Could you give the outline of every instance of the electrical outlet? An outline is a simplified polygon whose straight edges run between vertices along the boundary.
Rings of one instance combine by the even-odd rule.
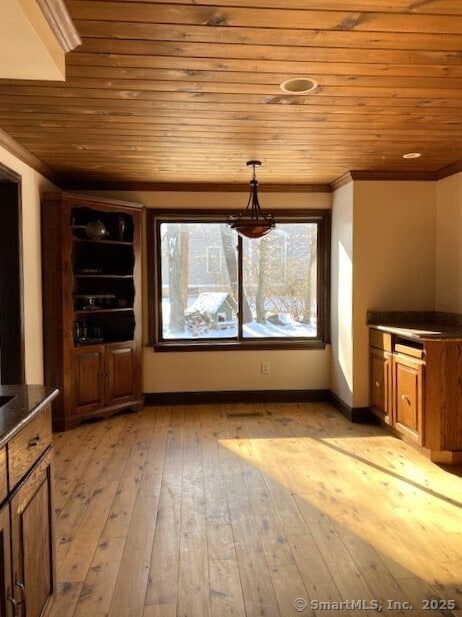
[[[266,375],[268,375],[270,372],[270,366],[269,362],[262,362],[261,365],[261,374]]]

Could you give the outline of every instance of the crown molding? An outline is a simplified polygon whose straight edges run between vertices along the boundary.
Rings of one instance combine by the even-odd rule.
[[[429,182],[439,180],[439,172],[429,171],[421,172],[417,171],[413,172],[391,171],[379,171],[357,170],[352,170],[347,172],[330,184],[331,190],[334,191],[347,184],[354,181],[422,181]]]
[[[332,182],[330,185],[331,192],[333,192],[337,190],[343,186],[353,181],[352,173],[351,172],[347,172]]]
[[[122,181],[115,182],[101,181],[89,181],[87,182],[83,179],[74,180],[69,176],[64,183],[64,188],[70,190],[97,190],[159,192],[242,192],[247,193],[250,186],[246,183],[205,183],[185,182],[181,183],[157,182],[144,182]],[[331,189],[329,184],[279,184],[269,184],[259,185],[259,193],[272,193],[276,192],[289,193],[330,193]]]
[[[4,130],[0,129],[0,145],[11,154],[39,173],[51,182],[59,186],[61,183],[60,178],[56,172],[49,167],[40,159],[33,154],[8,134]]]
[[[36,0],[45,18],[64,52],[70,52],[82,43],[81,39],[69,14],[63,0]]]
[[[462,161],[458,161],[448,166],[441,169],[437,172],[437,179],[440,180],[456,174],[462,172]]]

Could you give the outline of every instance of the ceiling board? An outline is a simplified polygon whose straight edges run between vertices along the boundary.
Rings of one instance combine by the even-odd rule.
[[[0,80],[0,127],[67,181],[109,186],[113,183],[203,183],[208,185],[246,183],[250,175],[245,160],[257,158],[264,162],[259,174],[260,183],[298,185],[330,183],[350,170],[403,174],[435,173],[462,160],[462,4],[448,0],[398,0],[385,4],[376,0],[326,0],[320,2],[291,0],[228,0],[225,6],[207,1],[70,0],[65,4],[83,41],[80,47],[67,55],[66,83],[57,85],[51,82]],[[320,83],[311,95],[296,96],[283,93],[278,85],[286,78],[306,74]],[[404,160],[401,155],[410,151],[422,151],[421,159]]]

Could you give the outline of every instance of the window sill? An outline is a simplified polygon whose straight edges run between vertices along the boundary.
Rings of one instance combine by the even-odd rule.
[[[176,341],[168,342],[165,341],[147,345],[152,348],[157,352],[180,352],[203,351],[240,351],[263,350],[293,350],[326,349],[326,342],[318,339],[311,340],[271,341],[272,340],[244,341],[219,341],[212,343],[208,341],[201,342],[195,341],[180,342]]]

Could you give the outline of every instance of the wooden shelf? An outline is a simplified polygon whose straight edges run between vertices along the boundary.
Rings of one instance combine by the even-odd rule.
[[[73,237],[73,241],[76,243],[98,244],[101,245],[116,245],[133,246],[133,242],[129,241],[111,240],[96,240],[85,238],[81,238]]]
[[[76,278],[99,278],[122,279],[133,279],[133,275],[132,274],[126,275],[111,274],[97,273],[90,274],[92,273],[85,274],[87,273],[85,273],[81,274],[74,274],[73,276]]]
[[[141,239],[143,208],[140,204],[125,203],[62,192],[46,193],[42,200],[42,247],[43,271],[45,384],[51,384],[59,390],[59,397],[53,410],[55,430],[66,430],[89,418],[111,415],[121,409],[137,406],[141,403],[142,320],[141,289]],[[109,234],[101,239],[88,238],[85,231],[88,225],[99,221]],[[125,235],[119,235],[123,220]]]
[[[74,311],[74,315],[89,315],[105,313],[126,312],[135,310],[131,307],[128,307],[126,308],[108,308],[104,309],[104,308],[89,310],[78,310]]]

